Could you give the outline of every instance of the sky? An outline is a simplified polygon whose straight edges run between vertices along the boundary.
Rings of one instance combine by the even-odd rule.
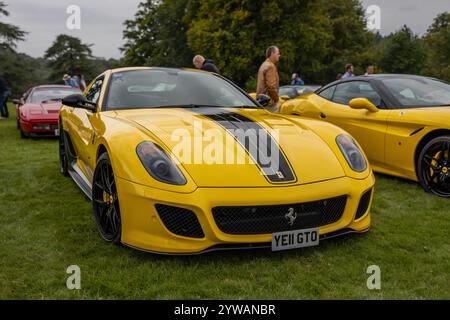
[[[93,55],[98,57],[113,58],[120,58],[121,54],[119,49],[124,43],[122,36],[124,27],[123,22],[134,17],[140,0],[3,0],[8,4],[9,17],[2,17],[2,22],[12,23],[29,32],[25,41],[18,43],[17,50],[33,57],[41,57],[54,40],[58,34],[67,34],[81,38],[84,43],[92,44]],[[420,35],[424,34],[436,15],[445,11],[450,11],[450,0],[360,0],[364,8],[376,4],[380,9],[381,34],[386,35],[399,29],[406,23],[414,32]],[[80,9],[81,16],[80,23],[80,29],[68,30],[66,23],[70,16],[66,11],[70,5],[77,5]]]

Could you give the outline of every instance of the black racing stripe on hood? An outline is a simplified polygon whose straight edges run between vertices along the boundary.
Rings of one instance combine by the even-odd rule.
[[[248,153],[257,164],[265,177],[272,183],[290,183],[298,181],[288,161],[277,142],[270,134],[267,130],[258,123],[240,114],[219,108],[211,108],[203,109],[192,109],[191,111],[202,115],[214,121],[224,128],[231,135],[246,149]]]

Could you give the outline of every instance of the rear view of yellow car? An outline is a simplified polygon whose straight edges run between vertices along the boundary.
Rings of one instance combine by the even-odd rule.
[[[419,76],[401,75],[371,75],[351,78],[334,82],[311,94],[286,102],[281,109],[282,114],[298,115],[303,118],[320,119],[337,125],[353,135],[361,145],[375,171],[421,182],[424,189],[442,197],[450,197],[450,85],[438,80]]]
[[[63,175],[69,175],[92,201],[95,220],[99,233],[104,240],[151,252],[175,254],[189,254],[221,249],[268,247],[275,251],[319,245],[320,240],[348,233],[362,233],[370,228],[370,208],[373,194],[374,176],[360,147],[344,130],[325,122],[275,114],[268,112],[230,81],[218,75],[201,71],[160,68],[126,68],[106,71],[94,80],[83,95],[72,95],[64,99],[59,121],[60,139],[60,168]]]

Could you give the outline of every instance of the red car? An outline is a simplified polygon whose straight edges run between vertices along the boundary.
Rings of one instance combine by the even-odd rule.
[[[53,137],[58,135],[58,121],[59,111],[61,107],[61,100],[66,96],[73,94],[82,94],[80,89],[62,85],[43,85],[29,89],[20,100],[12,100],[16,105],[17,123],[17,127],[20,131],[21,138],[30,137]]]

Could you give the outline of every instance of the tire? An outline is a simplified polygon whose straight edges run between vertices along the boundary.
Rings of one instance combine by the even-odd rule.
[[[430,192],[441,197],[450,198],[450,136],[440,136],[429,141],[423,148],[417,160],[417,172],[419,181],[425,191]]]
[[[27,138],[27,136],[23,131],[21,128],[19,128],[20,136],[21,139],[23,139]]]
[[[64,137],[65,134],[62,127],[62,124],[60,124],[59,129],[59,157],[59,161],[60,173],[64,176],[69,176],[68,168],[69,160],[67,153],[67,149]]]
[[[17,118],[16,123],[17,130],[18,128],[20,131],[20,123],[19,118]]]
[[[102,239],[108,242],[111,242],[117,245],[121,243],[121,222],[118,195],[110,159],[106,152],[99,157],[94,173],[92,195],[92,200],[94,216],[98,231]]]

